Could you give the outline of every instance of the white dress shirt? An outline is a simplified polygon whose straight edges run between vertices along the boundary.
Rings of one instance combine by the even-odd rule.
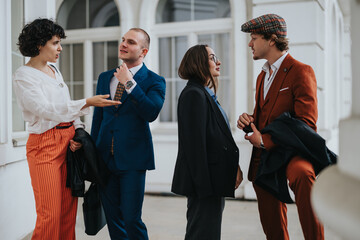
[[[114,98],[118,83],[119,83],[118,79],[114,76],[113,76],[110,82],[110,93],[111,99],[115,99]],[[140,70],[143,65],[143,63],[139,64],[139,65],[129,69],[129,70],[132,74],[133,77],[139,70]],[[137,84],[135,80],[133,79],[129,80],[132,81],[134,83],[132,87],[129,89],[125,89],[129,95],[133,89],[134,89]]]
[[[72,101],[70,98],[69,90],[58,70],[52,67],[55,73],[55,78],[53,78],[41,71],[32,67],[26,66],[22,66],[16,70],[13,76],[13,84],[18,104],[23,113],[23,117],[26,122],[28,122],[28,127],[27,129],[29,133],[41,134],[54,127],[62,122],[70,122],[74,121],[75,128],[84,127],[79,118],[81,116],[90,113],[90,108],[81,109],[86,103],[86,99]]]
[[[264,81],[264,85],[263,89],[264,101],[265,99],[267,94],[277,73],[277,72],[286,56],[288,55],[288,52],[285,53],[285,54],[280,57],[277,61],[270,66],[269,67],[268,61],[263,65],[262,70],[266,73]],[[273,72],[270,77],[270,68],[271,66],[271,68]]]

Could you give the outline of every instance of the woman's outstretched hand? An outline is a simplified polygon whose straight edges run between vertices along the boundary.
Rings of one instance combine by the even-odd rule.
[[[104,107],[116,105],[118,105],[122,103],[119,101],[108,100],[107,98],[111,95],[107,94],[105,95],[96,95],[92,97],[86,99],[86,103],[83,108],[90,107],[88,106]]]

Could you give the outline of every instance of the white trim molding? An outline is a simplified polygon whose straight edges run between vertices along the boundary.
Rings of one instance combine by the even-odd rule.
[[[110,27],[96,28],[96,34],[94,34],[94,28],[85,29],[71,30],[66,30],[66,32],[67,38],[62,40],[62,43],[67,44],[79,43],[83,43],[85,40],[89,40],[93,42],[100,41],[110,41],[114,40],[118,41],[121,37],[121,28],[118,26],[114,27]]]

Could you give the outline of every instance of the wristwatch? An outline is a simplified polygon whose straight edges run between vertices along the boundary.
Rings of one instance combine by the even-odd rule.
[[[125,87],[126,89],[130,89],[134,84],[132,80],[130,80],[125,83]]]

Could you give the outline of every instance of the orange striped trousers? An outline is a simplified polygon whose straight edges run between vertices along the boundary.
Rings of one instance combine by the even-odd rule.
[[[26,147],[27,151],[27,157],[31,179],[35,199],[37,216],[35,229],[32,236],[32,240],[71,240],[75,239],[75,227],[77,208],[77,197],[72,197],[70,188],[66,188],[66,153],[69,142],[73,137],[75,132],[73,126],[66,129],[59,129],[53,128],[41,134],[30,134]]]

